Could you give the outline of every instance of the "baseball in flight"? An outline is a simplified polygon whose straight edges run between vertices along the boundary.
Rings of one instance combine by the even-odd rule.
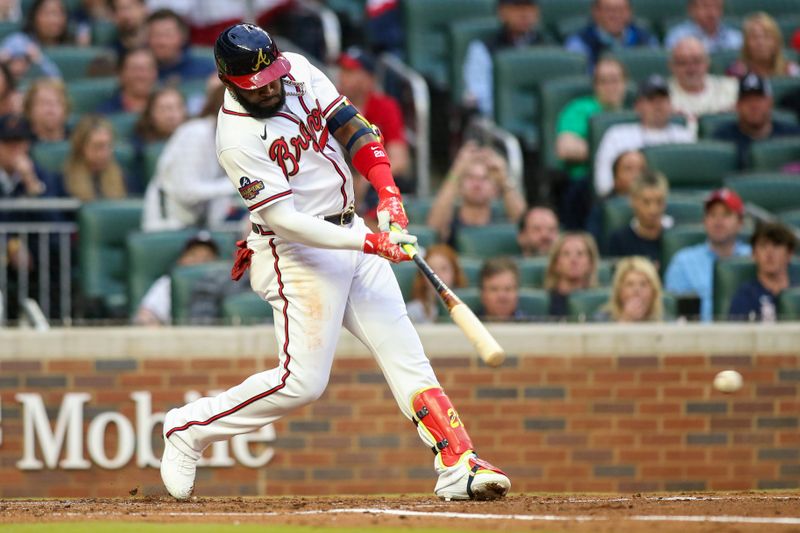
[[[715,389],[721,392],[730,393],[740,390],[743,384],[743,377],[737,370],[725,370],[718,373],[715,377],[713,383]]]

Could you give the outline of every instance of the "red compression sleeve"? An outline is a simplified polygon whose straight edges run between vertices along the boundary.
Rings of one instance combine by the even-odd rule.
[[[373,141],[361,147],[352,158],[353,165],[357,171],[363,175],[372,185],[377,192],[386,187],[392,187],[396,186],[391,171],[390,163],[384,147],[381,143]]]

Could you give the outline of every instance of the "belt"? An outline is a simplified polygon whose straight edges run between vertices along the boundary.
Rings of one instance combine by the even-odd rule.
[[[347,209],[339,213],[322,217],[321,218],[327,222],[342,226],[349,226],[353,221],[355,214],[355,210],[354,205],[350,205]],[[275,233],[256,223],[252,223],[251,227],[253,232],[263,235],[275,235]]]

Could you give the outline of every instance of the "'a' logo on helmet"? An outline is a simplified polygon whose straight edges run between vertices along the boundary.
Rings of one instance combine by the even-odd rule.
[[[271,62],[271,58],[265,53],[263,48],[258,50],[258,55],[256,59],[254,67],[252,69],[253,73],[259,70],[263,67],[268,67]]]

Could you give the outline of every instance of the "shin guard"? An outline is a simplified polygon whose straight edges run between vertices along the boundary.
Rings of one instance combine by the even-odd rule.
[[[474,449],[472,442],[458,414],[449,399],[441,388],[429,388],[416,393],[412,400],[413,419],[423,440],[430,446],[444,467],[450,467],[456,464],[465,453]]]

